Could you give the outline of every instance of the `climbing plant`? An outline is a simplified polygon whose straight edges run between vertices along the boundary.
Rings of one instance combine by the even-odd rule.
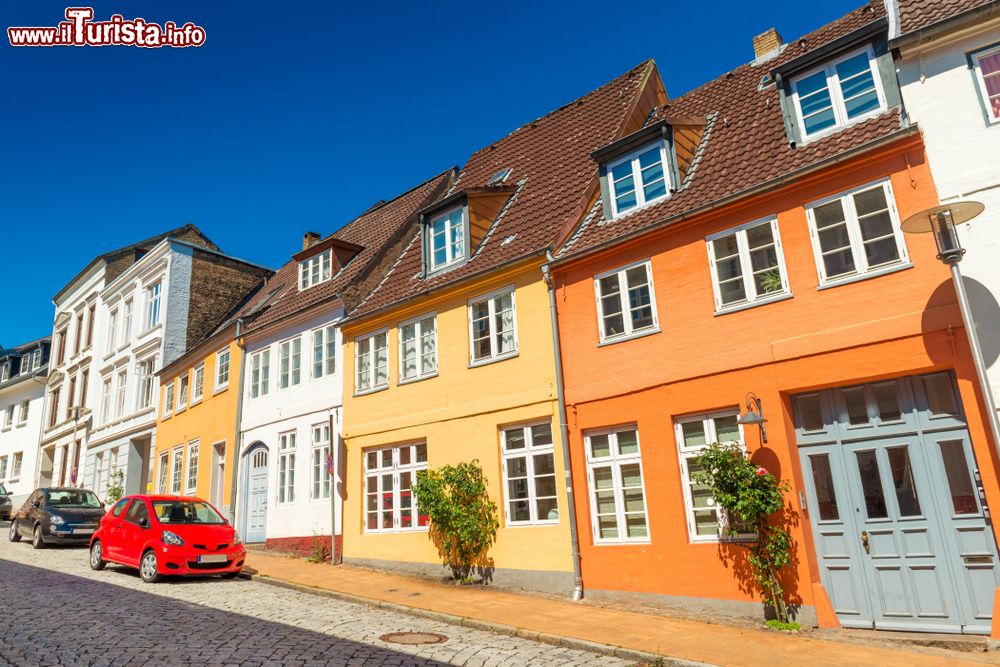
[[[120,499],[124,496],[124,472],[119,469],[111,473],[107,493],[107,500],[109,505],[116,503]]]

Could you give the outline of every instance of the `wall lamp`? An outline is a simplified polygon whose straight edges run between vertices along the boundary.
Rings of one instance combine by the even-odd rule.
[[[762,444],[767,443],[766,429],[765,425],[767,421],[763,414],[761,399],[752,392],[749,392],[746,397],[746,411],[737,418],[737,422],[742,425],[758,425],[760,432]]]

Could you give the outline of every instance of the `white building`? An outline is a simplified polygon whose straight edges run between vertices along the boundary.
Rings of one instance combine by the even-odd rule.
[[[959,237],[967,253],[961,264],[989,371],[989,377],[995,396],[1000,397],[1000,230],[1000,1],[962,0],[947,3],[928,0],[887,0],[890,18],[891,46],[898,50],[897,69],[905,110],[920,128],[940,201],[944,204],[972,199],[986,205],[985,213],[959,228]]]
[[[35,488],[34,474],[42,416],[49,356],[50,338],[47,337],[12,348],[0,350],[0,482],[8,492],[12,493],[13,507],[17,507]]]

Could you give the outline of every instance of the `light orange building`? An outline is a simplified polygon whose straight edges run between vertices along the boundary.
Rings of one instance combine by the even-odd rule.
[[[937,260],[931,237],[903,235],[900,221],[938,203],[918,130],[901,116],[882,4],[875,2],[782,48],[775,34],[759,40],[758,59],[652,111],[645,128],[593,153],[602,175],[602,198],[560,251],[553,266],[584,585],[589,597],[639,596],[663,605],[712,610],[715,615],[760,616],[739,538],[728,538],[723,517],[707,489],[693,481],[694,456],[709,442],[742,442],[754,462],[793,484],[786,510],[796,554],[784,582],[799,619],[806,623],[908,630],[989,633],[997,582],[997,545],[985,506],[1000,503],[996,453],[988,437],[963,324],[947,269]],[[767,431],[740,422],[758,397]]]

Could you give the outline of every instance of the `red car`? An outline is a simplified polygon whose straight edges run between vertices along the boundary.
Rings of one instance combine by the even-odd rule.
[[[165,575],[189,575],[220,574],[225,578],[235,578],[241,571],[246,553],[239,534],[209,502],[191,497],[135,495],[120,499],[101,520],[100,525],[90,541],[90,567],[100,571],[109,562],[138,568],[142,580],[148,583],[156,582]]]

